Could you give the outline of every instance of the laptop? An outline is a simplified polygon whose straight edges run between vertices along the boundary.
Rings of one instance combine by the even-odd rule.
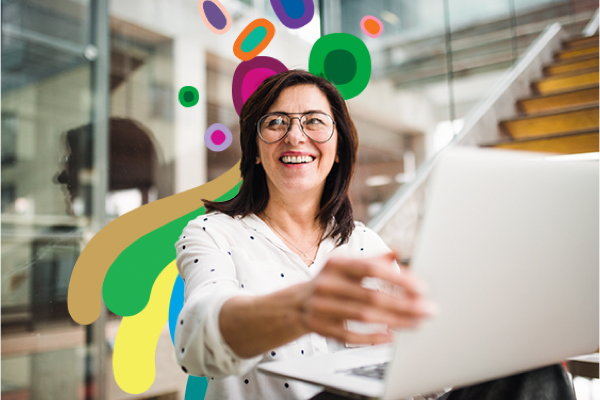
[[[441,388],[465,386],[559,362],[569,357],[592,352],[599,346],[599,168],[597,159],[583,161],[566,159],[558,163],[534,153],[455,147],[444,152],[436,163],[427,187],[425,212],[411,267],[430,287],[429,297],[439,305],[440,312],[415,330],[398,330],[393,345],[372,346],[296,360],[259,364],[259,371],[273,376],[289,378],[324,386],[327,391],[356,398],[395,400],[436,391]]]

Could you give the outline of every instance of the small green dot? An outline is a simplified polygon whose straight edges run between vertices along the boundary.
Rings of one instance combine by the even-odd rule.
[[[185,107],[190,107],[194,106],[198,103],[199,99],[199,95],[198,91],[195,87],[191,86],[186,86],[181,88],[178,96],[180,104]]]
[[[342,49],[336,49],[327,54],[324,61],[324,71],[327,78],[336,85],[342,85],[346,84],[352,80],[356,74],[357,68],[357,63],[353,54],[346,50]]]

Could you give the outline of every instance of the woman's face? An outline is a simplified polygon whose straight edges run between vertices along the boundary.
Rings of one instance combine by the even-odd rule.
[[[298,119],[293,119],[288,133],[281,141],[271,144],[265,143],[257,136],[259,162],[263,165],[266,175],[270,195],[309,195],[313,194],[316,198],[320,199],[326,178],[336,160],[337,144],[337,132],[334,127],[334,133],[330,140],[324,143],[316,143],[303,134]],[[283,90],[273,105],[269,108],[268,113],[279,112],[289,113],[293,117],[301,117],[300,113],[304,113],[308,111],[319,111],[327,114],[333,118],[332,112],[327,98],[320,89],[312,85],[296,85]],[[291,164],[288,157],[283,160],[284,156],[309,156],[310,162]]]

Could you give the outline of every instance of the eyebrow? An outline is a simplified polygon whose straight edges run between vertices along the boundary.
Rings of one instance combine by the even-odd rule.
[[[319,113],[328,114],[328,113],[322,110],[316,109],[312,109],[314,110],[310,110],[298,113],[290,113],[282,111],[273,111],[268,114],[300,114],[315,113]]]

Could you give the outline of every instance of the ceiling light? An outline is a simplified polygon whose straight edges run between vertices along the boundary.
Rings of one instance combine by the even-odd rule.
[[[390,11],[384,10],[381,14],[382,19],[383,19],[387,22],[393,25],[396,25],[400,23],[400,20],[398,16]]]

